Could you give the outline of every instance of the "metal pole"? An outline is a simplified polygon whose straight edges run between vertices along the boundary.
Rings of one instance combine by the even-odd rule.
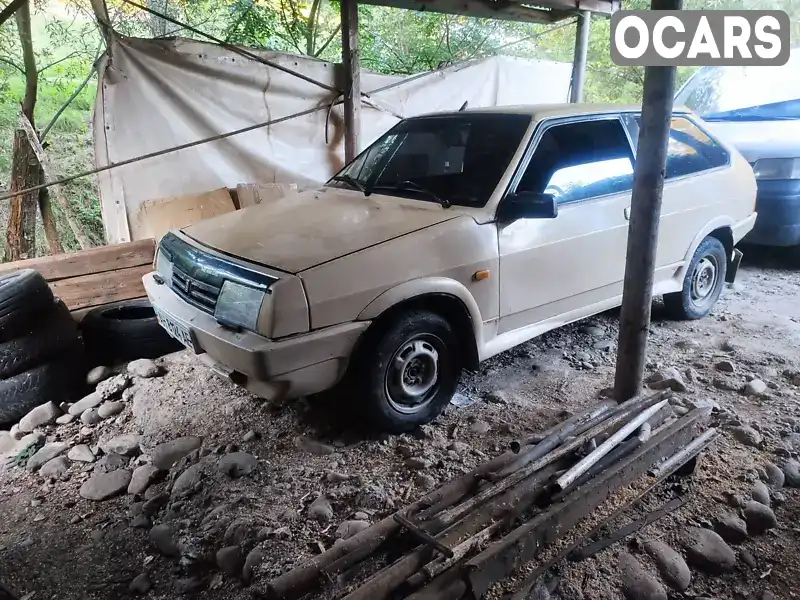
[[[615,399],[620,402],[637,395],[642,385],[651,312],[654,267],[657,245],[667,152],[672,110],[676,68],[672,67],[645,67],[642,114],[634,174],[629,228],[615,380]],[[681,10],[683,0],[652,0],[651,10]]]
[[[582,102],[587,60],[588,47],[591,22],[591,13],[585,10],[581,10],[578,15],[571,85],[570,94],[570,102],[575,103]]]
[[[342,62],[345,80],[344,93],[345,158],[348,163],[358,154],[358,144],[360,129],[360,110],[361,106],[360,97],[360,56],[358,38],[358,7],[357,0],[341,0],[342,46]]]

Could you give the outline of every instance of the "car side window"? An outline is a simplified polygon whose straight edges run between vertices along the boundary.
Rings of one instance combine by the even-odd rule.
[[[566,123],[553,125],[545,130],[517,187],[517,192],[545,193],[554,195],[559,204],[581,201],[590,198],[632,190],[633,176],[633,158],[630,144],[620,121],[616,119]]]

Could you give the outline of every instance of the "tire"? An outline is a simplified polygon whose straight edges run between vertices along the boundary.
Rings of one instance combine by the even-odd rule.
[[[0,277],[0,342],[10,340],[18,336],[32,325],[42,312],[52,307],[54,300],[53,294],[43,276],[33,269],[23,269]]]
[[[140,299],[113,303],[87,312],[80,325],[87,350],[100,364],[109,364],[115,361],[125,361],[143,358],[156,358],[183,349],[183,345],[168,335],[158,322],[151,304],[147,299]]]
[[[392,433],[403,433],[434,420],[446,407],[456,390],[462,371],[459,337],[449,322],[438,314],[426,311],[413,311],[403,314],[367,339],[357,356],[353,372],[357,407],[372,427]]]
[[[664,295],[664,303],[668,314],[673,318],[679,320],[694,320],[702,318],[708,315],[717,301],[720,295],[725,282],[728,260],[726,251],[721,241],[712,237],[707,237],[701,243],[697,249],[690,263],[685,276],[682,291]]]
[[[19,337],[0,344],[0,379],[6,379],[43,364],[54,359],[79,342],[77,324],[62,301],[54,302],[51,314],[31,325],[25,333]]]
[[[56,360],[39,366],[9,378],[0,382],[0,424],[9,424],[17,421],[35,407],[50,401],[58,403],[75,399],[81,390],[85,368],[82,344],[78,342],[66,351]]]

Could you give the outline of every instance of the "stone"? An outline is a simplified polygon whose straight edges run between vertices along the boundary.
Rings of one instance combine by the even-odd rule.
[[[305,436],[298,436],[295,441],[295,446],[300,449],[318,456],[324,456],[332,454],[337,451],[334,447]]]
[[[503,405],[507,405],[511,403],[509,398],[509,394],[504,390],[497,390],[487,394],[484,398],[487,403]]]
[[[736,370],[734,364],[729,360],[722,360],[715,365],[715,368],[719,371],[727,373],[735,373]]]
[[[60,416],[56,418],[55,423],[59,425],[64,425],[72,423],[75,420],[76,416],[68,413]]]
[[[405,444],[399,444],[396,448],[397,453],[404,458],[408,459],[412,457],[414,453],[414,449],[410,446]]]
[[[59,442],[52,442],[46,444],[29,458],[26,466],[29,471],[34,471],[38,469],[43,465],[66,451],[69,447],[67,443]]]
[[[800,434],[792,432],[784,436],[782,439],[783,444],[789,449],[796,452],[800,451]]]
[[[684,392],[688,389],[679,371],[673,367],[669,367],[651,376],[648,380],[650,389],[660,390],[669,389],[675,392]]]
[[[233,577],[238,577],[243,569],[245,558],[239,546],[227,546],[216,552],[216,563],[220,570],[227,575]]]
[[[130,378],[124,374],[120,374],[100,382],[97,386],[95,392],[101,396],[103,400],[113,399],[119,397],[123,391],[130,386],[131,382]]]
[[[142,378],[150,378],[158,376],[162,373],[161,368],[153,361],[149,359],[139,359],[130,362],[127,366],[127,372],[130,376]]]
[[[325,495],[319,495],[311,504],[308,509],[308,518],[315,520],[321,523],[326,523],[332,519],[333,515],[333,510],[329,501]]]
[[[747,527],[744,521],[736,515],[729,512],[725,512],[719,516],[715,525],[715,530],[726,542],[734,544],[739,544],[745,541],[747,537]]]
[[[176,557],[180,555],[180,550],[177,543],[174,538],[174,533],[172,527],[167,524],[160,524],[155,526],[150,530],[149,535],[150,540],[153,545],[162,555],[170,557]]]
[[[731,432],[734,438],[741,443],[747,446],[758,447],[762,444],[763,439],[760,433],[751,427],[747,426],[739,426],[731,428]]]
[[[143,513],[149,515],[155,515],[164,507],[169,503],[169,496],[164,493],[159,493],[144,501],[142,508]],[[149,488],[146,492],[150,493],[158,488]]]
[[[131,476],[131,471],[124,469],[118,469],[107,473],[94,473],[81,487],[79,493],[82,498],[94,501],[103,501],[112,498],[125,492],[130,482]]]
[[[326,481],[330,483],[337,484],[343,483],[351,480],[353,478],[349,475],[344,473],[333,471],[328,471],[325,476]]]
[[[782,470],[784,474],[786,486],[794,488],[800,488],[800,463],[793,459],[789,459],[783,464]]]
[[[412,470],[420,470],[427,469],[431,467],[431,462],[427,460],[420,457],[413,457],[405,460],[405,466]]]
[[[82,415],[85,411],[99,406],[104,400],[102,396],[96,392],[93,392],[72,405],[68,410],[68,414],[76,416]]]
[[[469,430],[473,433],[480,435],[486,434],[490,431],[491,427],[488,423],[482,420],[478,419],[473,422],[469,427]]]
[[[415,484],[422,490],[427,491],[433,489],[436,485],[436,481],[430,474],[422,473],[417,475],[414,479]]]
[[[744,564],[751,569],[755,569],[757,565],[755,559],[751,553],[743,548],[739,550],[739,557]]]
[[[246,443],[254,441],[260,437],[259,433],[254,430],[250,430],[243,436],[242,440]]]
[[[683,350],[691,350],[700,348],[701,344],[697,341],[693,339],[687,338],[688,339],[683,339],[676,342],[675,346]]]
[[[393,509],[395,505],[393,500],[383,487],[375,485],[363,487],[358,493],[356,497],[356,504],[359,508],[371,510],[376,510]]]
[[[202,438],[194,436],[188,436],[175,439],[171,441],[155,446],[150,453],[152,464],[162,470],[168,470],[177,462],[198,448],[202,445]]]
[[[715,574],[732,570],[736,562],[736,554],[718,534],[709,530],[696,527],[689,527],[684,541],[686,548],[688,562],[702,570]]]
[[[19,421],[18,428],[19,432],[23,434],[31,433],[37,428],[54,423],[57,418],[61,415],[61,411],[54,402],[49,402],[33,409],[29,412]]]
[[[235,545],[239,546],[248,544],[254,532],[255,527],[253,523],[246,519],[237,519],[229,524],[224,533],[224,540],[225,544],[231,546]]]
[[[116,415],[120,413],[124,410],[125,406],[124,402],[114,401],[103,403],[97,410],[98,415],[102,419],[106,419],[112,416]]]
[[[771,508],[757,501],[749,501],[744,508],[744,515],[747,525],[747,530],[749,535],[759,535],[777,526],[777,519]]]
[[[786,503],[787,499],[785,494],[779,491],[772,491],[772,499],[776,507],[784,505]]]
[[[242,570],[242,578],[245,584],[249,584],[253,578],[255,569],[263,562],[264,558],[263,552],[260,548],[256,547],[248,553],[247,557],[246,557],[244,566]]]
[[[142,529],[149,529],[152,527],[152,523],[150,519],[147,515],[143,514],[139,514],[134,517],[129,525],[133,528]]]
[[[605,328],[600,326],[594,325],[586,325],[581,327],[580,331],[591,336],[596,337],[600,337],[605,336],[606,332]]]
[[[456,441],[447,446],[447,450],[455,452],[460,454],[468,452],[470,447],[465,442]]]
[[[136,468],[133,472],[131,480],[127,490],[128,494],[139,495],[144,494],[148,487],[165,473],[149,463]]]
[[[62,456],[55,457],[43,465],[40,469],[39,474],[43,477],[59,477],[69,470],[70,464],[66,457]]]
[[[181,498],[189,495],[194,492],[197,486],[201,483],[203,476],[203,465],[199,463],[189,467],[181,473],[175,481],[172,487],[171,494],[173,498]]]
[[[141,573],[134,578],[130,583],[128,589],[131,594],[136,595],[145,595],[151,590],[152,584],[147,573]]]
[[[687,589],[691,582],[691,572],[682,555],[665,543],[659,540],[652,539],[644,542],[643,546],[645,551],[652,556],[665,583],[675,590],[681,592]]]
[[[720,377],[715,377],[712,382],[712,385],[716,388],[720,390],[727,391],[738,391],[739,388],[737,384],[728,379]]]
[[[129,463],[129,459],[117,453],[111,453],[102,456],[97,462],[94,471],[96,472],[109,473],[117,470],[126,468]]]
[[[339,539],[348,539],[353,536],[370,527],[369,522],[362,520],[349,520],[342,522],[335,532],[335,537]]]
[[[223,473],[231,478],[237,478],[249,475],[255,470],[258,465],[258,459],[250,453],[240,451],[228,454],[220,458],[218,462],[218,469]]]
[[[686,405],[691,409],[699,409],[710,408],[714,411],[720,411],[721,408],[717,402],[711,399],[707,398],[691,398],[686,400]]]
[[[655,577],[648,572],[633,556],[623,551],[619,557],[620,580],[623,593],[627,600],[667,600],[667,594],[665,590]]]
[[[761,481],[757,481],[754,485],[751,495],[754,500],[768,507],[770,506],[770,495],[769,490],[766,485]]]
[[[101,422],[102,420],[97,409],[92,408],[85,411],[81,414],[80,419],[83,424],[88,426],[95,425]]]
[[[173,585],[173,589],[176,594],[182,595],[191,594],[200,591],[204,586],[204,582],[202,578],[198,577],[188,577],[186,578],[180,578],[174,581]]]
[[[744,390],[745,395],[752,396],[759,396],[767,392],[768,387],[766,383],[759,379],[754,379],[746,384]]]
[[[134,434],[122,434],[114,437],[100,444],[100,448],[107,454],[115,453],[125,456],[134,456],[140,453],[141,436]]]

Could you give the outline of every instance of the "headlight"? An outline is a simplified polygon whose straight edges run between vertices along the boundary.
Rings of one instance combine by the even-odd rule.
[[[160,248],[156,252],[155,268],[156,272],[161,276],[166,284],[171,287],[173,274],[173,264],[170,259],[170,256]]]
[[[800,158],[779,158],[777,159],[763,159],[756,161],[753,168],[756,179],[765,180],[777,180],[800,179]]]
[[[258,322],[261,306],[265,296],[264,291],[235,283],[231,281],[224,281],[217,301],[214,316],[219,323],[235,328],[243,328],[253,332],[257,331]]]

